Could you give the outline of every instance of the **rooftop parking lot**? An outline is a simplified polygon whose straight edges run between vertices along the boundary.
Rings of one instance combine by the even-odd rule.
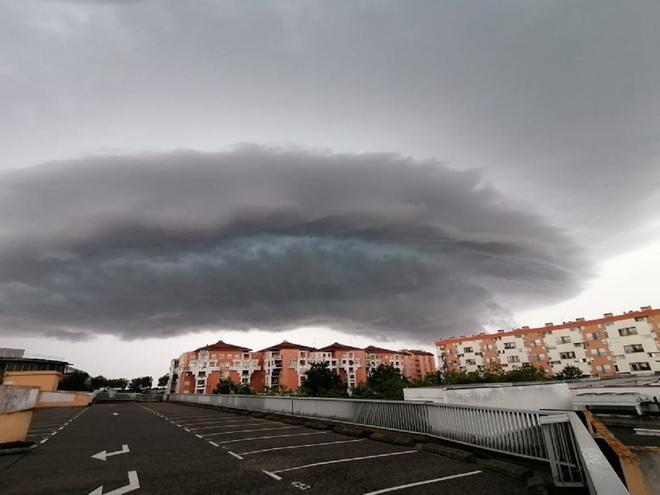
[[[0,465],[0,493],[7,494],[137,494],[216,494],[276,493],[370,494],[391,493],[414,494],[451,493],[486,494],[527,494],[526,483],[482,469],[478,464],[462,462],[409,447],[400,446],[287,423],[211,409],[169,403],[127,404],[96,404],[32,452]]]

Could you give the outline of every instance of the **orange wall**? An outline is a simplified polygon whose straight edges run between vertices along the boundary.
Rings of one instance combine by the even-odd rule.
[[[43,391],[53,391],[57,390],[59,380],[62,375],[56,371],[7,371],[4,376],[3,383],[7,385],[25,386],[32,387],[38,387]]]
[[[32,410],[27,411],[23,411],[0,414],[0,445],[6,443],[22,441],[25,441],[32,417]]]

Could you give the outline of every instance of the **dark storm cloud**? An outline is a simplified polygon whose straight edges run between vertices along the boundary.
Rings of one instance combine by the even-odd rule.
[[[127,339],[178,334],[199,328],[280,329],[302,324],[327,324],[345,331],[357,330],[374,336],[422,341],[508,320],[507,301],[546,302],[562,299],[576,292],[587,265],[581,252],[568,236],[483,183],[478,171],[454,171],[435,161],[418,162],[390,154],[340,154],[248,146],[224,153],[183,152],[90,158],[1,173],[0,178],[0,326],[4,334],[38,335],[79,341],[106,332]]]

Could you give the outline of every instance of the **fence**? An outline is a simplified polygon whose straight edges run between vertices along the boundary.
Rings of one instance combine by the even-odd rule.
[[[470,446],[549,463],[555,484],[559,486],[587,486],[591,493],[624,495],[628,492],[574,413],[526,410],[418,402],[260,396],[183,394],[170,394],[168,400],[220,406],[322,419],[412,433],[419,433]],[[591,474],[595,465],[599,474],[599,480],[593,480]],[[580,433],[580,442],[576,441],[575,429],[585,430]],[[606,487],[605,491],[599,490],[598,486]]]

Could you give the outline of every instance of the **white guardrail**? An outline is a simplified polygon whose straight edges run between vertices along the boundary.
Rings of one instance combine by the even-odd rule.
[[[576,414],[572,412],[525,410],[421,402],[259,396],[188,394],[169,394],[167,400],[283,414],[308,418],[315,418],[411,433],[418,433],[479,448],[549,463],[556,486],[586,486],[593,495],[629,495],[627,490]]]

